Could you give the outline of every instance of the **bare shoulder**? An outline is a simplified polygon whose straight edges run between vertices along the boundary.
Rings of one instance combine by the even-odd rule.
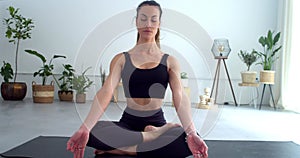
[[[120,53],[116,54],[113,58],[113,60],[119,60],[126,59],[124,57],[124,53]]]
[[[116,63],[121,64],[123,64],[125,60],[124,53],[119,53],[115,55],[112,60],[111,63],[115,63],[116,65]]]
[[[168,64],[168,67],[171,68],[178,67],[179,66],[179,62],[178,62],[177,58],[171,55],[169,55],[167,60]]]

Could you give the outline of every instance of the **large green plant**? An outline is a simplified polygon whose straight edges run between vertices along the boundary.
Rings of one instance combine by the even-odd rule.
[[[15,59],[14,83],[16,81],[18,69],[18,54],[19,50],[20,40],[24,40],[32,38],[31,37],[31,31],[34,27],[32,19],[23,17],[20,13],[19,15],[19,8],[15,9],[15,8],[11,6],[6,9],[9,11],[10,18],[4,19],[4,24],[6,27],[5,37],[7,37],[8,38],[10,43],[16,44]]]
[[[3,76],[4,82],[8,83],[10,79],[13,79],[13,70],[11,66],[11,64],[7,63],[4,61],[3,62],[3,66],[1,68],[0,74]]]
[[[92,67],[89,67],[83,71],[81,75],[74,75],[73,80],[73,89],[78,93],[76,94],[81,94],[85,93],[88,88],[92,85],[93,81],[92,81],[84,74]]]
[[[259,50],[257,53],[261,59],[261,62],[257,63],[263,65],[263,69],[266,70],[271,70],[274,63],[278,58],[278,56],[276,56],[276,54],[282,47],[283,46],[279,45],[278,44],[280,37],[280,32],[274,35],[274,31],[269,30],[266,36],[262,36],[259,38],[259,42],[263,48],[263,52],[259,52]]]
[[[53,74],[53,77],[56,83],[61,91],[68,91],[72,90],[73,80],[74,73],[75,71],[72,66],[73,65],[67,64],[63,64],[63,68],[64,68],[62,72],[60,77],[57,79]]]
[[[60,58],[66,58],[65,56],[61,55],[53,55],[53,56],[50,60],[48,64],[46,63],[47,61],[45,57],[41,54],[36,51],[32,50],[26,50],[24,51],[32,55],[37,56],[40,60],[41,58],[42,64],[42,66],[38,71],[34,72],[34,76],[35,78],[38,74],[39,77],[42,77],[42,85],[46,85],[47,81],[47,78],[52,75],[53,75],[52,70],[53,72],[54,66],[53,62],[52,64],[53,59]]]
[[[250,54],[248,51],[240,50],[240,52],[238,54],[239,58],[245,63],[247,67],[247,71],[249,71],[251,66],[255,63],[258,59],[257,51],[256,51],[253,49]]]

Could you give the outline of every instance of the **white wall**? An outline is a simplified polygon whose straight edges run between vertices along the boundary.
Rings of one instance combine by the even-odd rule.
[[[81,71],[85,67],[91,66],[95,69],[88,71],[92,78],[96,80],[97,84],[88,94],[89,98],[92,98],[93,94],[99,87],[97,76],[99,75],[99,71],[98,67],[102,64],[108,71],[108,64],[113,55],[119,52],[129,50],[135,43],[135,35],[134,24],[135,8],[142,1],[132,0],[55,0],[50,1],[32,0],[2,0],[0,3],[0,19],[8,17],[6,8],[11,5],[20,9],[22,14],[33,19],[35,23],[35,27],[31,39],[21,43],[21,51],[19,58],[19,80],[27,82],[30,87],[32,80],[39,80],[33,78],[32,74],[40,65],[40,61],[32,56],[25,54],[22,50],[29,48],[41,51],[48,59],[54,54],[63,54],[69,57],[65,60],[60,59],[54,62],[58,65],[61,63],[70,63],[75,65],[77,71]],[[276,29],[277,21],[278,0],[203,0],[191,0],[187,1],[177,0],[157,0],[164,9],[165,15],[173,18],[163,19],[162,24],[162,48],[170,54],[178,57],[181,63],[182,70],[187,71],[190,75],[190,85],[198,85],[192,86],[192,102],[199,102],[198,97],[202,92],[204,87],[211,87],[216,62],[209,50],[211,46],[210,43],[214,38],[224,37],[229,39],[232,51],[227,61],[227,64],[237,98],[240,93],[241,88],[236,85],[240,82],[240,71],[247,69],[237,56],[237,52],[241,49],[251,50],[252,48],[260,49],[257,39],[262,35],[266,33],[268,29]],[[6,60],[13,64],[15,47],[4,37],[5,29],[3,25],[0,25],[0,46],[1,52],[0,61]],[[219,94],[226,94],[218,97],[218,102],[228,101],[233,102],[229,86],[223,71],[222,66],[220,90]],[[171,28],[173,23],[179,26],[184,26],[186,30],[182,31],[175,28]],[[261,66],[252,66],[253,70],[260,70]],[[247,103],[250,99],[246,97],[241,101]],[[28,92],[27,97],[31,97],[31,91],[28,87]],[[194,21],[194,26],[186,21]],[[199,40],[193,37],[200,34]],[[182,17],[177,19],[175,13]],[[54,71],[59,73],[59,67]],[[269,98],[266,94],[265,101]],[[116,18],[118,21],[111,20]],[[197,47],[201,44],[201,48]],[[243,94],[248,92],[243,91]]]

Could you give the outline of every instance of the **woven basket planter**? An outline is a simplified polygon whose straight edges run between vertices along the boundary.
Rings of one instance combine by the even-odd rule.
[[[264,84],[274,84],[275,82],[275,71],[267,70],[262,70],[264,71],[260,71],[260,82]]]
[[[243,71],[245,72],[241,72],[242,82],[243,83],[256,83],[256,78],[257,72],[253,71]]]
[[[52,81],[50,85],[37,85],[33,80],[32,85],[32,92],[33,102],[36,103],[53,103],[54,97],[54,82]]]

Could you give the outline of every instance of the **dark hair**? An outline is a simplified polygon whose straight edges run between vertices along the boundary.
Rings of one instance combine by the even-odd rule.
[[[137,14],[138,14],[139,11],[142,6],[154,6],[158,7],[158,8],[160,12],[159,19],[161,19],[162,11],[160,4],[153,0],[146,0],[148,1],[143,1],[143,2],[139,4],[136,10]]]
[[[162,10],[160,4],[153,0],[148,0],[144,1],[138,5],[137,9],[136,10],[137,14],[136,18],[138,15],[138,13],[141,8],[141,7],[146,6],[154,6],[158,7],[159,11],[160,11],[159,20],[161,19],[162,14]],[[160,29],[158,28],[157,34],[155,36],[155,40],[158,46],[160,47],[160,38],[159,40],[160,33]],[[137,42],[139,39],[139,32],[137,36]]]

